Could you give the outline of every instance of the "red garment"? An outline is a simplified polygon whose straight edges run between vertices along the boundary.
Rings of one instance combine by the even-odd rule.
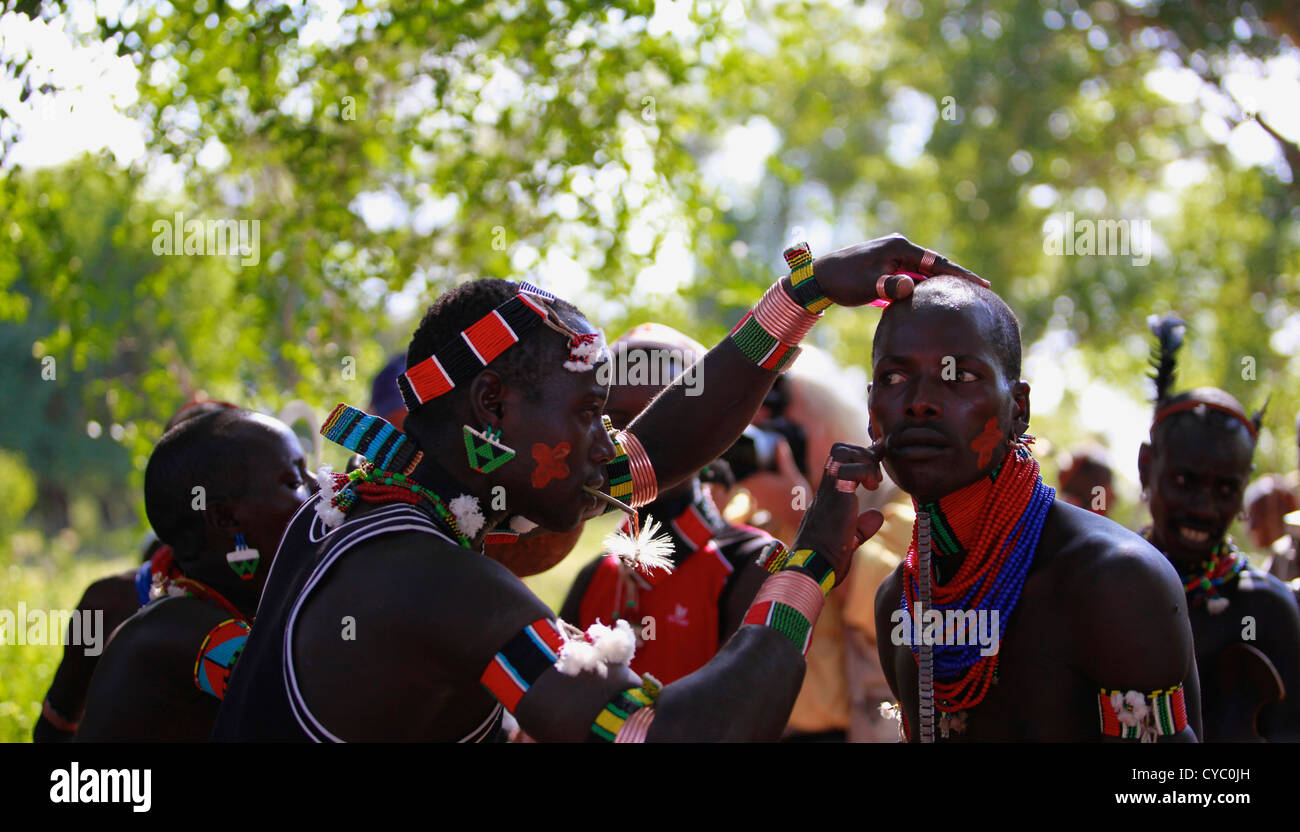
[[[604,557],[592,576],[581,604],[579,626],[584,630],[598,620],[608,625],[620,617],[627,619],[639,639],[631,668],[638,674],[649,673],[665,685],[693,672],[711,660],[719,649],[719,598],[734,569],[713,540],[689,555],[671,574],[656,569],[652,578],[629,575],[617,557],[611,555]]]

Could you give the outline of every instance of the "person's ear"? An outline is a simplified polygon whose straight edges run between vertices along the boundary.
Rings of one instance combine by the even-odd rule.
[[[1025,381],[1018,381],[1012,389],[1014,406],[1012,418],[1013,442],[1028,431],[1030,420],[1030,386]]]
[[[233,501],[222,499],[213,500],[209,499],[206,504],[204,511],[204,522],[207,532],[210,537],[234,539],[241,527],[237,514],[237,508]]]
[[[499,427],[504,415],[504,410],[509,389],[498,373],[491,370],[485,370],[475,377],[470,388],[470,403],[476,429],[486,426]]]
[[[1144,492],[1149,490],[1151,478],[1151,471],[1154,460],[1154,452],[1152,446],[1149,442],[1143,442],[1139,450],[1138,464],[1140,484]]]

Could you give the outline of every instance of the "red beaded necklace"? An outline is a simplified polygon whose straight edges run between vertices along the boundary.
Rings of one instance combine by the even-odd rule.
[[[930,513],[933,551],[940,558],[964,557],[955,575],[942,586],[931,582],[931,609],[950,608],[973,610],[998,606],[996,595],[1006,593],[1008,576],[1003,571],[1025,571],[1028,564],[1018,563],[1015,570],[1007,570],[1009,560],[1026,531],[1021,521],[1041,483],[1038,463],[1027,450],[1013,447],[992,474],[935,502],[917,506],[917,510]],[[956,679],[934,681],[935,700],[940,710],[947,712],[963,711],[980,703],[996,678],[999,654],[981,657]],[[904,567],[904,587],[907,609],[915,610],[918,599],[918,532],[916,524]]]

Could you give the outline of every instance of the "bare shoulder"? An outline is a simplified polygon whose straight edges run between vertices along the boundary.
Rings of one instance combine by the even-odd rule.
[[[226,620],[232,618],[231,614],[207,602],[191,598],[180,598],[155,602],[143,608],[126,620],[117,632],[106,653],[106,659],[112,654],[151,663],[166,662],[188,662],[191,667],[198,650],[211,629]]]
[[[1242,572],[1237,584],[1234,601],[1241,609],[1251,613],[1292,618],[1300,617],[1300,609],[1297,605],[1296,597],[1289,584],[1252,566],[1248,566]]]
[[[1085,619],[1130,614],[1135,610],[1165,608],[1169,613],[1185,608],[1185,597],[1176,571],[1165,556],[1139,535],[1108,519],[1057,500],[1048,521],[1052,540],[1056,543],[1053,560],[1061,575],[1060,593],[1073,613]]]
[[[1058,501],[1049,516],[1050,538],[1058,547],[1053,555],[1058,574],[1055,586],[1064,614],[1069,617],[1074,665],[1087,677],[1103,686],[1155,690],[1185,681],[1194,665],[1192,635],[1186,611],[1186,598],[1176,571],[1164,556],[1140,536],[1107,519]]]

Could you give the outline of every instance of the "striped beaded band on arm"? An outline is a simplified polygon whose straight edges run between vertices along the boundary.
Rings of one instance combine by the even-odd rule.
[[[556,663],[564,639],[553,619],[543,618],[529,624],[507,642],[488,664],[480,678],[480,683],[512,714],[531,685]]]
[[[770,627],[791,639],[806,657],[813,627],[825,602],[820,586],[807,574],[797,571],[786,570],[769,578],[764,582],[744,618],[742,625],[757,625]]]
[[[780,372],[789,367],[799,352],[798,345],[821,316],[811,313],[799,306],[777,282],[770,287],[756,306],[739,321],[729,336],[748,358],[763,369]]]
[[[1173,688],[1146,693],[1135,690],[1126,691],[1101,689],[1098,696],[1101,735],[1152,742],[1159,736],[1176,735],[1187,727],[1186,709],[1183,686],[1179,684]]]
[[[785,250],[784,257],[791,270],[790,278],[793,289],[793,299],[808,311],[815,314],[820,313],[833,304],[824,294],[813,273],[813,260],[808,242],[802,242]]]
[[[781,541],[773,539],[761,548],[756,562],[762,568],[774,575],[781,571],[785,567],[790,555],[789,550]]]
[[[830,561],[813,549],[798,549],[791,555],[785,565],[785,569],[796,567],[802,567],[818,583],[824,595],[828,595],[834,587],[836,576]]]
[[[653,718],[653,707],[662,687],[656,678],[643,673],[641,686],[622,690],[615,694],[597,715],[590,727],[586,742],[644,742],[645,735]]]

